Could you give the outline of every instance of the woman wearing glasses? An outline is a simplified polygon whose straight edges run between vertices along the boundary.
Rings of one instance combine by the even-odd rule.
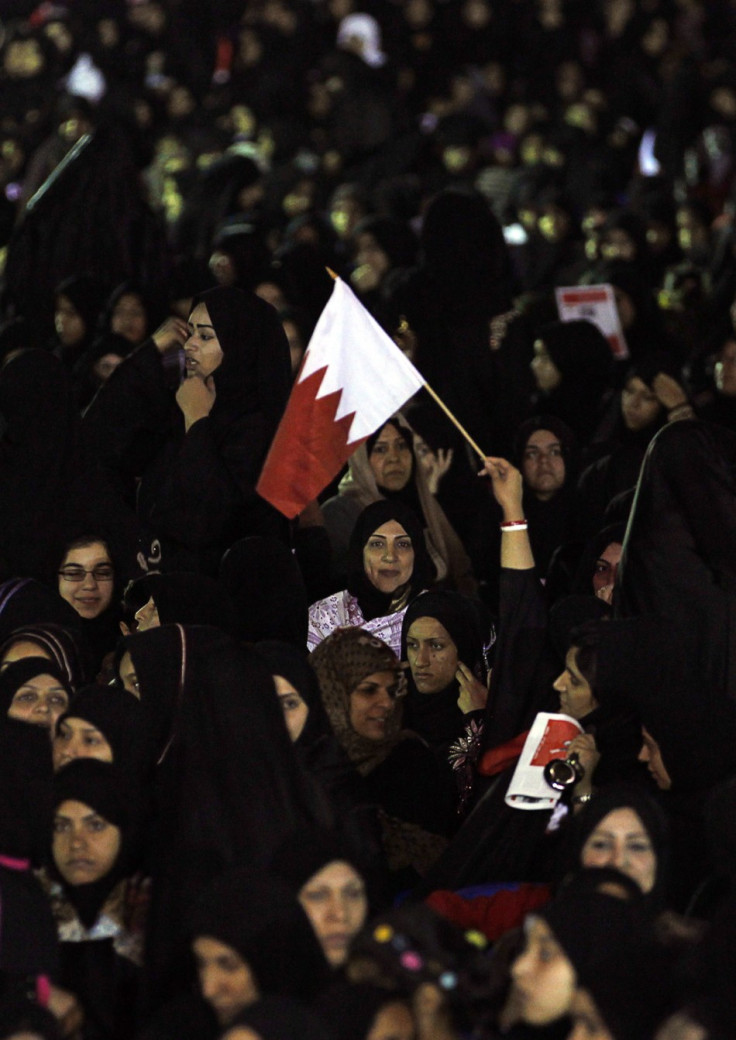
[[[117,601],[116,569],[108,543],[100,535],[90,534],[67,543],[57,574],[58,590],[61,597],[69,603],[81,618],[83,630],[98,667],[106,654],[113,652],[120,633],[118,624],[120,611]]]

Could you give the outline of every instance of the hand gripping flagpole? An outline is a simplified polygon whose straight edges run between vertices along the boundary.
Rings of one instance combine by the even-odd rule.
[[[438,405],[467,441],[477,454],[484,463],[487,456],[481,449],[465,428],[433,389],[424,381],[423,386]],[[326,270],[333,279],[337,281],[339,276],[327,266]]]

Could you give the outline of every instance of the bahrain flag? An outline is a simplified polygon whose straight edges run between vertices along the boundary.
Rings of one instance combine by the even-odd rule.
[[[259,494],[289,518],[295,517],[325,488],[360,444],[383,425],[400,407],[424,385],[422,376],[358,300],[344,281],[336,278],[331,296],[316,325],[285,411],[264,464],[256,489]]]

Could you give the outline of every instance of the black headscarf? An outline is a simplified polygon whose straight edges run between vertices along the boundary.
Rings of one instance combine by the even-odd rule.
[[[348,591],[357,598],[360,609],[366,621],[388,614],[392,602],[395,598],[395,593],[382,593],[372,585],[366,576],[363,559],[363,550],[370,536],[380,527],[392,520],[396,520],[411,538],[414,551],[414,566],[409,582],[409,600],[428,587],[434,576],[434,566],[427,551],[422,527],[416,515],[400,502],[381,500],[368,505],[358,516],[352,532],[348,549]]]
[[[583,847],[587,840],[605,817],[610,813],[622,808],[628,808],[634,811],[641,821],[651,842],[656,858],[656,872],[654,886],[650,893],[645,893],[646,902],[658,910],[663,902],[667,884],[669,853],[669,829],[665,815],[655,800],[643,787],[633,784],[611,784],[598,791],[595,796],[573,819],[569,834],[567,865],[570,870],[580,870]]]
[[[133,870],[137,849],[137,837],[135,792],[131,792],[129,783],[113,764],[84,757],[71,763],[55,775],[53,786],[53,809],[57,812],[62,803],[70,800],[82,803],[121,831],[120,850],[108,873],[96,881],[81,885],[71,885],[63,879],[56,863],[53,873],[60,881],[67,897],[74,907],[86,928],[92,927],[107,897],[118,882]]]
[[[291,389],[291,372],[288,342],[277,313],[273,307],[252,293],[238,288],[221,286],[204,292],[193,299],[192,309],[203,303],[208,311],[224,356],[213,376],[217,393],[211,416],[217,422],[227,423],[240,413],[251,414],[259,411],[264,417],[267,443],[271,440],[282,414]]]
[[[79,690],[73,697],[68,710],[57,721],[56,730],[58,734],[61,723],[70,718],[79,718],[89,723],[102,733],[113,752],[113,761],[119,769],[135,771],[138,759],[138,746],[142,738],[143,711],[137,698],[126,690],[112,685],[90,685]]]
[[[308,716],[301,734],[296,742],[297,746],[306,750],[325,734],[332,732],[323,706],[317,677],[307,658],[305,650],[292,644],[276,640],[259,641],[255,648],[259,655],[264,658],[273,675],[279,675],[286,679],[297,691],[308,708]]]
[[[25,658],[13,663],[0,673],[0,716],[5,717],[11,705],[15,694],[19,687],[34,677],[47,674],[58,680],[59,684],[63,686],[70,698],[72,694],[72,688],[64,673],[54,662],[40,656]]]
[[[137,579],[131,592],[137,599],[139,592],[145,603],[151,596],[156,606],[161,624],[212,625],[229,632],[235,631],[234,608],[228,594],[219,581],[208,575],[189,572],[151,573]]]
[[[537,913],[549,926],[575,971],[578,985],[588,990],[615,1040],[648,1040],[671,1004],[673,993],[672,960],[655,942],[645,901],[628,877],[608,868],[588,868],[581,871],[553,902]],[[627,894],[622,898],[606,894],[604,885],[614,883]]]
[[[189,931],[192,937],[205,936],[213,938],[235,950],[250,967],[261,995],[286,995],[296,998],[311,999],[328,978],[329,970],[317,938],[305,913],[288,887],[273,879],[266,881],[262,875],[241,868],[227,871],[210,883],[192,913]]]
[[[148,767],[153,766],[161,755],[171,734],[176,709],[181,699],[184,679],[183,667],[184,629],[179,625],[165,625],[126,637],[118,648],[118,663],[124,652],[129,651],[138,680],[145,733],[145,761]]]
[[[488,318],[509,310],[512,278],[508,251],[500,224],[480,194],[452,188],[439,193],[428,206],[423,222],[420,240],[424,267],[434,292],[438,294],[451,322],[463,325],[479,318]]]
[[[35,625],[47,623],[73,630],[77,633],[81,632],[81,619],[74,609],[55,590],[37,580],[27,578],[14,578],[0,585],[0,644],[4,643],[16,630],[26,625]]]
[[[289,836],[277,850],[272,861],[271,869],[296,897],[302,888],[313,876],[331,863],[339,861],[348,863],[359,874],[363,875],[364,868],[359,857],[344,835],[337,831],[323,828],[301,829]]]
[[[484,631],[481,615],[482,607],[459,593],[443,590],[436,592],[428,592],[416,598],[408,607],[403,620],[401,642],[401,660],[407,661],[407,640],[410,627],[418,618],[429,617],[437,620],[446,629],[457,649],[459,661],[465,664],[482,683],[487,678],[483,650],[490,634],[490,619]],[[457,680],[453,678],[446,688],[433,694],[423,694],[417,691],[410,669],[407,673],[407,697],[404,703],[404,722],[406,727],[415,731],[432,745],[449,743],[459,734],[464,717],[457,703],[459,692]]]

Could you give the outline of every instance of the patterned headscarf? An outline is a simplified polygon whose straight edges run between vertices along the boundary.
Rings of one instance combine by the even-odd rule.
[[[397,700],[406,692],[405,679],[396,655],[383,641],[356,626],[337,629],[314,650],[309,659],[319,681],[323,703],[336,737],[360,773],[365,776],[384,760],[401,738],[402,711],[399,703],[388,720],[385,738],[380,741],[369,740],[357,734],[350,724],[350,699],[352,691],[368,676],[381,671],[395,671],[397,678]]]

